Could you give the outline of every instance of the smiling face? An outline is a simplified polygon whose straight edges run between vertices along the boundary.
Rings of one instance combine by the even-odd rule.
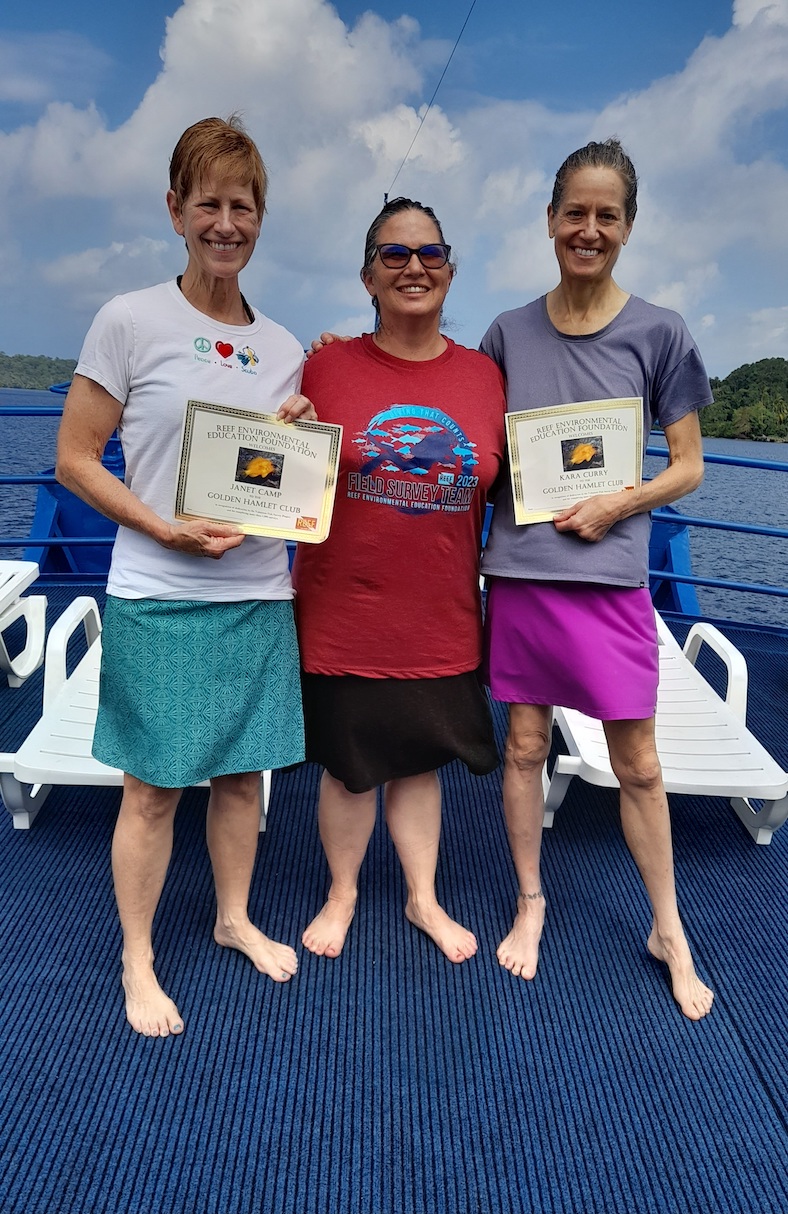
[[[425,269],[414,254],[403,269],[385,268],[378,255],[361,274],[370,296],[377,297],[382,327],[386,328],[404,319],[411,318],[433,319],[437,327],[442,306],[454,274],[449,263],[439,269]],[[410,248],[416,248],[442,241],[442,237],[434,221],[422,211],[408,208],[392,216],[379,229],[376,241],[377,245],[400,244]]]
[[[189,255],[189,269],[205,280],[236,278],[252,256],[260,231],[262,219],[257,208],[251,183],[243,183],[209,176],[192,189],[182,205],[178,204],[174,191],[168,191],[167,201],[174,230],[185,239]]]
[[[575,171],[568,177],[559,206],[554,213],[552,206],[548,206],[548,229],[561,270],[562,280],[604,282],[610,278],[621,249],[627,242],[632,225],[625,220],[625,185],[617,170],[601,167],[585,167]]]

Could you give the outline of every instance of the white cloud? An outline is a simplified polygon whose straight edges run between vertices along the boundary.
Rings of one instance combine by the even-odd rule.
[[[47,104],[37,121],[0,135],[2,325],[20,350],[28,338],[15,301],[15,281],[28,299],[36,279],[45,284],[52,321],[51,353],[77,353],[87,305],[171,273],[182,263],[182,247],[171,232],[164,204],[169,154],[182,129],[205,114],[241,110],[272,172],[269,208],[258,249],[244,276],[244,291],[307,341],[327,325],[355,332],[372,321],[358,276],[366,232],[424,114],[423,73],[447,49],[425,41],[410,17],[389,23],[369,12],[349,29],[326,0],[185,0],[167,21],[160,71],[125,124],[110,130],[96,106],[51,81],[22,44],[0,43],[0,88]],[[565,154],[589,139],[617,133],[633,156],[642,180],[639,216],[616,275],[623,286],[686,313],[716,374],[726,374],[746,337],[749,315],[781,314],[788,278],[784,217],[788,208],[788,156],[776,137],[767,136],[769,115],[782,119],[788,109],[788,0],[771,5],[736,0],[728,33],[704,39],[681,71],[608,103],[602,111],[555,112],[533,100],[477,100],[456,112],[434,105],[394,190],[434,205],[461,265],[448,305],[461,324],[460,339],[475,342],[498,310],[521,303],[556,283],[557,269],[544,218],[555,171]],[[92,64],[87,50],[84,71],[88,81],[101,70],[100,55]]]
[[[734,0],[733,11],[733,23],[737,26],[747,25],[758,19],[775,24],[788,24],[788,0]]]
[[[552,245],[548,238],[546,213],[543,213],[528,226],[508,230],[503,236],[498,253],[493,257],[488,265],[487,283],[491,290],[508,290],[522,292],[524,302],[531,297],[544,292],[554,286],[558,277],[557,264]]]
[[[63,31],[47,32],[37,34],[5,32],[0,39],[0,102],[36,107],[63,96],[65,91],[72,98],[89,99],[91,90],[101,78],[109,72],[111,64],[108,56],[81,36]]]
[[[680,279],[664,283],[650,294],[650,300],[659,306],[670,308],[683,314],[696,307],[699,301],[707,296],[709,285],[718,278],[718,267],[714,264],[695,267]]]
[[[645,90],[614,102],[603,110],[594,125],[595,133],[615,131],[626,137],[644,173],[701,175],[709,166],[729,161],[732,144],[751,117],[786,107],[788,100],[788,73],[785,66],[788,49],[788,22],[768,25],[759,21],[729,31],[723,38],[705,38],[682,72],[658,81]]]
[[[536,198],[541,205],[548,195],[551,185],[542,171],[536,170],[526,172],[515,166],[510,166],[498,171],[491,172],[483,182],[481,200],[476,213],[477,219],[486,219],[496,216],[507,216]]]
[[[345,316],[339,316],[333,319],[329,317],[325,331],[341,335],[358,336],[364,332],[370,332],[374,326],[374,312],[371,303],[368,310]],[[315,333],[315,337],[320,336]]]
[[[763,309],[750,314],[748,318],[748,346],[754,358],[774,357],[776,352],[788,350],[788,306],[775,308]]]
[[[86,249],[78,253],[63,256],[43,267],[42,274],[49,283],[76,285],[88,279],[116,269],[121,262],[125,266],[135,262],[146,268],[151,262],[158,261],[169,248],[168,242],[151,240],[144,236],[129,244],[114,242],[107,248]]]
[[[171,260],[171,246],[168,242],[141,236],[130,242],[114,242],[106,247],[88,248],[75,253],[64,255],[40,266],[39,272],[42,280],[51,287],[67,290],[79,313],[94,312],[117,291],[115,285],[119,279],[124,283],[124,290],[140,289],[169,276],[173,271]]]
[[[464,157],[463,147],[458,133],[438,107],[433,107],[428,116],[426,104],[417,113],[410,107],[399,105],[392,110],[356,125],[350,129],[357,134],[372,154],[376,163],[387,171],[396,170],[411,148],[409,160],[422,171],[438,175],[460,165]]]

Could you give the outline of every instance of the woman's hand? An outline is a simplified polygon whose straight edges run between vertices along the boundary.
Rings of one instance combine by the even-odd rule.
[[[344,342],[352,341],[353,337],[346,335],[340,335],[327,331],[322,333],[319,338],[312,341],[311,347],[306,353],[307,359],[319,351],[325,346],[329,345],[337,341]]]
[[[168,533],[159,540],[163,547],[192,556],[220,559],[226,551],[239,546],[245,538],[244,533],[234,526],[222,524],[196,518],[186,523],[169,525]]]
[[[311,401],[303,395],[292,395],[281,405],[277,412],[277,418],[287,423],[298,420],[309,421],[318,421],[316,411]]]
[[[669,452],[669,466],[651,480],[643,482],[639,488],[589,498],[555,515],[553,520],[557,530],[562,532],[573,531],[581,538],[590,542],[596,542],[603,538],[612,525],[622,519],[638,513],[646,513],[674,501],[698,487],[702,480],[704,471],[702,442],[698,414],[694,410],[666,428],[664,432]]]
[[[603,538],[613,524],[633,511],[627,508],[632,504],[632,491],[622,491],[614,494],[602,494],[582,501],[556,514],[553,519],[554,525],[559,532],[574,532],[582,539],[588,542],[597,542]]]

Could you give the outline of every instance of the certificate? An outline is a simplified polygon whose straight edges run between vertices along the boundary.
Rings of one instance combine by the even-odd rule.
[[[516,524],[550,521],[556,513],[591,496],[640,487],[642,472],[642,397],[593,401],[510,413],[506,417],[509,460]]]
[[[184,520],[196,518],[237,525],[243,533],[314,543],[322,542],[328,535],[334,502],[342,427],[328,423],[297,421],[286,424],[273,415],[190,399],[186,407],[177,482],[175,517]]]

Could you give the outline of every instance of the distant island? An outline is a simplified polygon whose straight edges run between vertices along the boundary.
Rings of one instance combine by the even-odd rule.
[[[42,355],[35,356],[27,355],[10,355],[0,352],[0,388],[12,388],[34,390],[47,390],[52,384],[71,380],[76,366],[76,360],[52,358]]]
[[[700,412],[702,434],[706,436],[764,441],[788,442],[788,360],[779,357],[765,359],[739,367],[723,379],[711,378],[714,403]],[[55,383],[70,380],[76,366],[76,360],[24,355],[6,355],[0,351],[0,388],[15,388],[45,390]]]
[[[783,358],[769,358],[739,367],[722,380],[714,378],[710,380],[715,402],[701,411],[700,415],[702,432],[705,436],[763,441],[788,441],[788,361]]]

